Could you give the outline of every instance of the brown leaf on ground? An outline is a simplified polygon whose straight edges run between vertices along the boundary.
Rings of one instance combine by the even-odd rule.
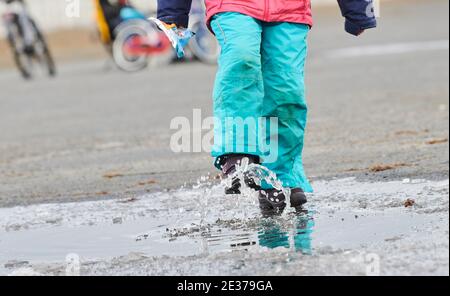
[[[97,192],[96,195],[101,196],[107,195],[110,193],[106,191],[100,191],[102,192]]]
[[[379,172],[396,169],[397,168],[408,166],[407,164],[403,163],[397,163],[393,164],[380,164],[374,165],[369,168],[369,171],[374,172]]]
[[[355,168],[351,168],[344,171],[347,172],[356,172],[364,170],[364,169]]]
[[[154,180],[149,180],[145,181],[142,181],[137,184],[140,186],[142,186],[155,184],[158,183]]]
[[[435,139],[427,141],[426,144],[431,145],[446,143],[448,142],[448,139],[446,138],[444,139]]]
[[[398,136],[409,135],[418,135],[419,133],[420,132],[409,130],[406,130],[402,131],[398,131],[394,134]]]
[[[412,136],[421,134],[425,133],[429,133],[430,131],[429,129],[426,129],[422,130],[418,130],[420,131],[414,130],[400,130],[395,132],[395,135],[398,136]]]
[[[415,200],[411,199],[406,199],[408,200],[404,201],[403,205],[406,207],[411,207],[415,205]]]
[[[103,175],[103,178],[111,179],[114,178],[121,177],[125,176],[123,174],[118,172],[112,171],[113,172],[108,172]]]

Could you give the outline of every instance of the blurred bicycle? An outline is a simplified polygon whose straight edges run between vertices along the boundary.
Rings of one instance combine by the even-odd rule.
[[[155,64],[167,64],[176,59],[176,52],[171,50],[171,46],[176,47],[174,39],[179,37],[170,38],[173,29],[153,18],[149,18],[134,7],[126,0],[94,0],[96,5],[97,15],[97,24],[101,39],[119,69],[129,72],[133,72],[141,70],[147,67],[150,63]],[[191,38],[191,42],[186,45],[186,55],[183,51],[183,57],[192,58],[196,58],[205,63],[216,63],[220,50],[217,42],[206,26],[205,21],[205,8],[203,2],[199,0],[193,2],[189,31],[197,33]]]
[[[159,63],[169,63],[173,60],[173,55],[170,42],[167,38],[164,33],[159,30],[155,24],[149,21],[146,16],[134,7],[127,0],[94,0],[96,5],[97,15],[97,23],[101,40],[111,55],[115,63],[119,69],[129,72],[133,72],[141,70],[145,68],[152,62],[157,59]]]
[[[7,33],[7,39],[13,53],[15,62],[23,78],[28,79],[32,78],[34,71],[34,62],[38,62],[42,66],[49,76],[54,76],[56,72],[55,64],[46,41],[43,35],[33,19],[31,17],[23,0],[0,0],[2,2],[6,4],[7,9],[2,17]]]

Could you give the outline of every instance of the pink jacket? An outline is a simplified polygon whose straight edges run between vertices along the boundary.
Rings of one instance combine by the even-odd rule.
[[[289,22],[306,24],[312,26],[311,5],[311,0],[205,0],[207,8],[207,18],[209,23],[213,15],[223,12],[239,12],[267,22]],[[364,30],[376,27],[377,23],[374,12],[373,4],[373,0],[337,0],[341,9],[342,14],[345,18],[345,30],[354,35],[360,35]],[[158,18],[167,23],[174,23],[179,26],[188,27],[189,13],[191,8],[192,0],[158,0]]]
[[[213,15],[223,12],[238,12],[266,22],[289,22],[306,24],[312,26],[311,0],[205,0],[206,4],[208,25]]]

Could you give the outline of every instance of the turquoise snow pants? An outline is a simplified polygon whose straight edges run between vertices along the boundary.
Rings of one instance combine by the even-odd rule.
[[[310,28],[306,25],[282,22],[278,23],[267,23],[239,13],[229,12],[215,15],[212,20],[211,26],[221,46],[221,52],[213,96],[215,122],[213,156],[217,158],[229,154],[249,154],[259,156],[265,166],[275,173],[284,186],[290,188],[301,188],[307,192],[313,191],[303,169],[302,155],[307,117],[307,106],[305,98],[304,75],[304,67],[307,54],[307,36]],[[268,124],[262,133],[259,125],[244,124],[260,119],[277,118],[277,130],[267,128],[273,124]],[[262,143],[267,143],[272,138],[277,138],[277,149],[270,148],[271,151],[261,151]],[[244,132],[236,133],[237,126],[229,123],[230,119],[240,119],[245,126]],[[275,150],[277,156],[275,161],[265,162],[268,153],[273,155]]]

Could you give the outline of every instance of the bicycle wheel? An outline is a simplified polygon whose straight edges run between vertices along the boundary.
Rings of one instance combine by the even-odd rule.
[[[21,75],[25,79],[32,79],[32,71],[31,58],[24,50],[24,41],[21,33],[21,29],[18,21],[17,16],[11,16],[12,19],[8,21],[7,26],[6,24],[7,30],[7,37],[8,43],[11,49],[15,63]]]
[[[52,77],[56,76],[56,67],[55,63],[44,36],[39,29],[34,20],[30,19],[30,23],[34,31],[36,39],[34,46],[34,54],[37,59],[47,72],[48,75]]]
[[[217,63],[217,60],[220,53],[220,46],[215,38],[204,24],[204,20],[197,20],[191,25],[191,30],[196,33],[189,44],[190,49],[196,58],[205,63],[209,64],[213,64]]]
[[[126,51],[127,44],[134,38],[144,38],[147,36],[146,23],[139,21],[129,21],[117,27],[115,37],[112,48],[113,58],[118,68],[124,71],[129,72],[136,72],[145,69],[148,65],[148,60],[146,55],[130,53]]]

